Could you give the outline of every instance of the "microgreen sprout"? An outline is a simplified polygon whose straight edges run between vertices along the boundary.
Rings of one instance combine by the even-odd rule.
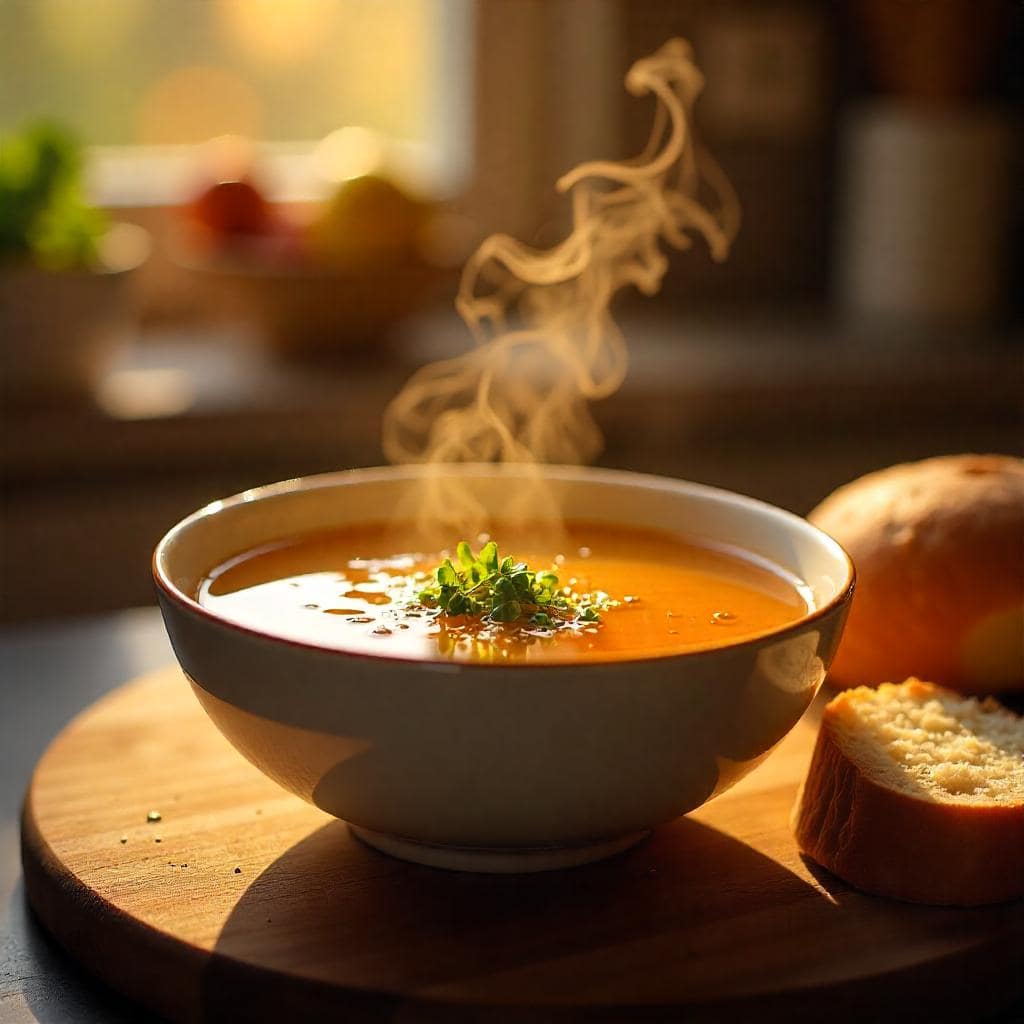
[[[448,557],[437,569],[428,583],[419,591],[418,600],[424,606],[438,609],[443,615],[476,617],[494,623],[523,622],[530,626],[548,630],[600,624],[600,611],[618,604],[605,593],[575,594],[560,586],[559,576],[552,570],[533,571],[511,557],[500,558],[496,542],[487,542],[477,554],[466,541],[460,541],[456,547],[454,560]]]

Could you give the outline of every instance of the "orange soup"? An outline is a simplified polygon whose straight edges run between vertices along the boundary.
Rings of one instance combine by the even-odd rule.
[[[416,659],[548,663],[621,660],[665,656],[732,643],[770,631],[805,616],[810,606],[806,586],[777,567],[736,551],[700,545],[669,533],[576,521],[566,525],[557,546],[545,550],[527,541],[529,530],[491,527],[501,557],[510,555],[533,570],[554,570],[566,595],[601,592],[609,598],[598,623],[582,623],[549,630],[526,620],[501,624],[476,617],[446,615],[418,601],[418,596],[450,551],[402,552],[393,525],[366,525],[300,537],[243,553],[212,570],[199,586],[198,601],[230,621],[290,639],[360,653]]]

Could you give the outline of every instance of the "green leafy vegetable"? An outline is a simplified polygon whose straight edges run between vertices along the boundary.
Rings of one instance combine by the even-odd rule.
[[[109,227],[105,215],[86,201],[82,180],[82,154],[79,145],[62,127],[49,122],[37,122],[18,133],[0,137],[0,260],[22,261],[28,259],[49,270],[90,265],[98,261],[98,243]]]
[[[477,617],[495,623],[512,623],[522,621],[539,629],[553,630],[569,626],[595,625],[600,623],[600,611],[618,604],[602,592],[582,595],[574,594],[560,586],[559,576],[552,570],[532,571],[525,565],[508,556],[500,560],[497,546],[493,541],[486,543],[477,555],[466,541],[460,541],[455,550],[455,561],[447,558],[435,571],[433,580],[419,592],[418,598],[421,604],[439,610],[443,615]]]

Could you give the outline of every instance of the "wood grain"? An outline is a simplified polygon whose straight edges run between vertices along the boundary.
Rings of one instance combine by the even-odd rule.
[[[174,1020],[546,1020],[565,1016],[599,1019],[714,1019],[756,1011],[761,1019],[901,1019],[975,1019],[1020,998],[1024,904],[968,909],[919,907],[861,895],[800,859],[786,822],[817,728],[812,712],[752,776],[713,803],[657,831],[649,841],[604,863],[536,876],[490,876],[454,873],[399,862],[365,847],[339,822],[286,794],[240,757],[209,723],[176,668],[131,683],[87,710],[56,739],[37,767],[23,811],[25,889],[41,922],[76,958],[116,989]]]

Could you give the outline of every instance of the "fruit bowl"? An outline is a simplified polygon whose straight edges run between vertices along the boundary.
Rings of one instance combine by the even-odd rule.
[[[394,327],[423,307],[447,279],[447,274],[423,262],[411,261],[386,267],[344,267],[289,261],[239,247],[207,256],[175,256],[176,262],[188,272],[195,286],[219,313],[255,326],[271,354],[286,360],[328,360],[374,353]]]
[[[256,327],[272,353],[286,359],[315,360],[377,352],[393,327],[422,306],[449,276],[423,256],[434,226],[434,210],[380,176],[364,175],[342,183],[327,201],[314,204],[271,203],[254,181],[247,178],[214,182],[180,211],[172,242],[175,262],[191,274],[193,284],[212,308]]]

